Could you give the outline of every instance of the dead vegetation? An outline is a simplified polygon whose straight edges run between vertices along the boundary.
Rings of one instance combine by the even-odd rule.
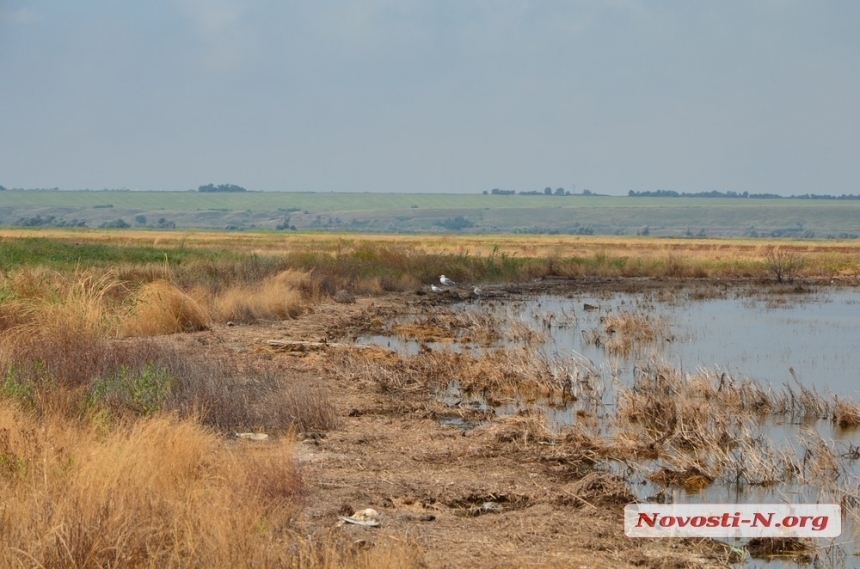
[[[213,318],[289,318],[299,313],[285,306],[305,306],[312,300],[299,291],[308,284],[302,274],[280,274],[253,291],[244,290],[244,316],[235,308],[229,287],[215,296],[185,291],[174,282],[155,278],[138,284],[120,280],[114,272],[83,271],[70,274],[29,270],[3,277],[0,310],[0,497],[0,566],[84,567],[228,567],[240,562],[252,566],[307,567],[417,566],[421,559],[416,547],[381,539],[373,550],[354,547],[337,535],[311,540],[294,521],[305,505],[302,476],[292,457],[296,433],[314,434],[337,428],[341,420],[325,388],[294,383],[270,366],[250,366],[237,358],[213,359],[159,339],[159,335],[206,330]],[[247,430],[282,436],[263,443],[248,443],[222,436]]]
[[[482,353],[443,351],[424,351],[413,356],[405,356],[389,352],[377,352],[370,350],[340,350],[332,355],[332,363],[340,376],[351,380],[373,384],[384,390],[419,391],[430,393],[456,382],[464,393],[488,393],[495,397],[529,394],[549,396],[571,394],[572,384],[576,385],[581,393],[588,393],[593,388],[586,383],[591,379],[587,366],[578,365],[575,358],[565,359],[544,356],[525,347],[513,347],[508,349],[492,349]]]
[[[767,253],[765,259],[766,266],[778,283],[787,282],[791,284],[804,268],[806,263],[803,257],[796,251],[779,247],[773,247]]]
[[[600,318],[600,325],[588,331],[583,331],[588,343],[604,348],[610,354],[628,355],[647,346],[656,344],[671,339],[669,324],[665,319],[652,313],[636,312],[623,310],[616,313],[610,313]]]

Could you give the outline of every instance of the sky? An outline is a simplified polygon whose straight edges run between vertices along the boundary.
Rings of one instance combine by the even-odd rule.
[[[730,191],[787,195],[860,193],[860,2],[853,0],[543,0],[358,0],[150,0],[144,3],[109,0],[0,0],[0,185],[11,188],[186,190],[210,183],[232,183],[257,191],[474,193],[492,189],[541,190],[548,187],[621,196],[631,190]]]

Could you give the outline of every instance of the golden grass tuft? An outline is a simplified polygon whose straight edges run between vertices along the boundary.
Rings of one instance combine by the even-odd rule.
[[[834,397],[835,401],[833,407],[832,421],[840,427],[844,429],[855,428],[860,425],[860,405],[849,401],[841,400],[837,397]]]
[[[305,296],[314,297],[319,293],[308,273],[298,271],[288,270],[254,284],[233,286],[209,299],[208,304],[212,305],[212,312],[216,320],[224,322],[229,321],[248,323],[270,319],[294,319],[304,312],[307,303]]]
[[[164,281],[155,281],[141,285],[135,296],[132,309],[127,316],[124,325],[125,335],[138,336],[147,336],[204,330],[209,327],[209,317],[205,310],[191,297],[174,284]]]
[[[95,336],[106,336],[116,328],[115,310],[125,293],[122,286],[111,273],[84,272],[67,275],[57,273],[43,274],[37,287],[30,282],[33,277],[24,271],[25,278],[11,279],[9,294],[12,298],[3,302],[3,320],[15,328],[13,335],[31,341],[42,341],[71,326],[79,333]]]

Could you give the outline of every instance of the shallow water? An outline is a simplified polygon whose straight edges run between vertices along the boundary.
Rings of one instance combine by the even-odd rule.
[[[631,372],[636,362],[656,354],[686,372],[701,367],[717,367],[737,377],[751,377],[766,385],[780,386],[795,383],[788,368],[792,367],[798,380],[822,394],[831,393],[853,398],[860,396],[860,290],[844,289],[790,296],[783,303],[742,297],[699,300],[657,299],[650,295],[617,294],[600,299],[587,295],[577,297],[539,296],[511,307],[514,315],[530,322],[542,324],[549,313],[575,317],[575,326],[547,328],[550,338],[541,348],[557,355],[581,354],[600,366],[613,366]],[[673,338],[657,346],[647,345],[632,357],[608,356],[602,348],[587,343],[582,332],[600,326],[600,317],[623,311],[655,313],[669,322]],[[584,311],[583,304],[598,306],[598,310]]]
[[[831,288],[799,294],[751,295],[749,290],[727,291],[718,298],[692,299],[686,291],[600,294],[542,295],[506,302],[464,304],[454,310],[489,310],[506,322],[522,321],[545,334],[545,340],[531,346],[549,357],[584,357],[610,384],[614,381],[631,384],[636,366],[657,359],[689,373],[701,368],[724,371],[736,379],[751,378],[778,391],[787,386],[797,391],[799,384],[824,396],[833,394],[856,401],[860,399],[860,290]],[[820,497],[816,489],[796,484],[781,484],[770,487],[745,487],[741,490],[729,484],[713,484],[699,492],[662,487],[644,478],[662,465],[659,461],[640,461],[634,465],[610,463],[609,468],[623,474],[641,499],[707,503],[714,502],[816,502]],[[655,344],[637,346],[628,354],[608,354],[604,348],[588,341],[590,331],[601,327],[601,318],[624,311],[662,318],[668,323],[668,333]],[[755,427],[774,447],[789,449],[800,456],[803,452],[802,431],[817,433],[840,454],[860,446],[860,430],[841,430],[828,420],[794,421],[787,419],[770,419]],[[492,408],[479,397],[461,393],[454,382],[436,395],[443,403],[508,416],[535,405],[514,399]],[[847,519],[831,560],[822,566],[860,566],[855,538],[859,528]],[[562,428],[577,422],[576,403],[565,407],[538,402],[551,428]],[[416,354],[420,343],[391,336],[367,336],[358,341],[385,346],[405,354]],[[802,566],[791,562],[749,560],[742,566],[767,568]],[[860,460],[842,460],[843,476],[860,477]],[[430,345],[431,349],[484,349],[448,342]],[[465,429],[476,426],[457,419],[449,423]],[[610,403],[613,395],[607,392],[603,402]]]

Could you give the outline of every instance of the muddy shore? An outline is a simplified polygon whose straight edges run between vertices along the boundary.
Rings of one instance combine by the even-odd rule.
[[[732,560],[730,547],[708,540],[631,539],[624,536],[622,509],[634,497],[623,481],[594,468],[568,445],[525,435],[511,420],[484,420],[478,427],[466,429],[438,420],[452,413],[421,389],[386,390],[376,383],[342,377],[333,362],[351,348],[350,339],[371,326],[374,319],[384,320],[450,303],[501,300],[538,292],[572,293],[586,288],[620,290],[690,290],[690,283],[643,280],[586,281],[538,281],[514,287],[485,287],[479,299],[468,290],[437,295],[412,292],[356,299],[354,303],[324,303],[295,320],[252,325],[216,326],[205,332],[172,336],[173,343],[208,356],[238,358],[248,367],[274,367],[284,382],[324,390],[338,410],[341,427],[325,432],[297,433],[296,458],[301,465],[306,491],[301,524],[309,535],[340,535],[365,548],[389,540],[418,548],[427,567],[723,567]],[[344,524],[337,517],[370,507],[380,512],[381,527]],[[695,285],[696,295],[714,295],[741,283],[712,281]],[[314,349],[295,350],[283,347],[292,343],[314,343]],[[787,293],[817,284],[807,283],[783,287]],[[267,442],[241,441],[233,444],[257,444],[263,450]]]

